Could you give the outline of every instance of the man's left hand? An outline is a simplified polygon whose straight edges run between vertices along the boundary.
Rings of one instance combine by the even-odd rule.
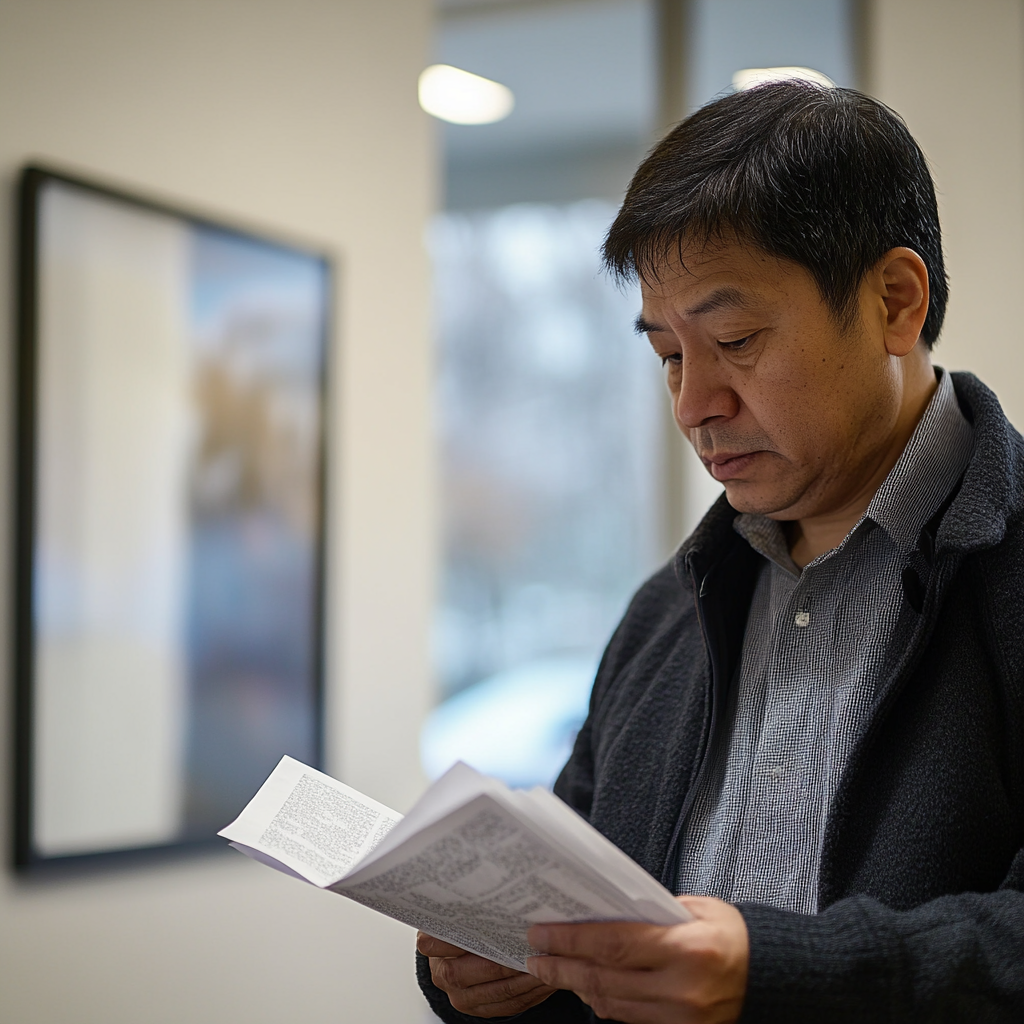
[[[749,938],[743,916],[731,905],[714,898],[686,896],[677,898],[694,916],[693,922],[668,927],[626,922],[536,925],[529,931],[529,942],[547,955],[529,958],[528,971],[548,986],[573,991],[601,1017],[632,1024],[729,1024],[739,1018],[746,989],[749,958]]]

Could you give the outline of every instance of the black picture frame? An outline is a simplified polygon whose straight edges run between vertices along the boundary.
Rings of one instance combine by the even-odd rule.
[[[14,823],[12,867],[22,875],[66,874],[88,866],[117,864],[222,848],[214,832],[239,811],[282,754],[288,753],[320,768],[323,758],[325,573],[327,538],[328,369],[334,277],[333,261],[324,250],[280,233],[248,227],[55,168],[34,164],[22,168],[17,191],[17,340],[15,352],[15,510],[13,536]],[[281,665],[291,658],[290,667],[266,670],[290,689],[274,696],[296,713],[301,699],[302,742],[292,749],[283,734],[279,750],[271,739],[229,782],[222,778],[215,786],[220,816],[197,825],[216,811],[208,800],[194,821],[184,809],[179,833],[153,841],[77,842],[72,849],[46,848],[39,837],[39,797],[41,715],[39,691],[41,542],[40,515],[40,395],[45,383],[40,377],[41,303],[44,289],[60,286],[46,280],[42,215],[44,200],[55,189],[111,210],[118,209],[158,219],[186,237],[199,239],[190,251],[215,250],[208,261],[217,271],[216,254],[235,254],[259,267],[262,253],[268,266],[294,266],[296,279],[320,282],[314,301],[312,283],[302,313],[306,318],[302,344],[315,354],[315,367],[306,388],[315,423],[305,436],[304,460],[308,489],[303,506],[307,511],[300,556],[294,555],[291,581],[300,593],[291,640],[282,640]],[[248,685],[241,669],[230,676],[231,656],[219,654],[218,669],[203,668],[193,649],[203,635],[204,611],[191,606],[182,613],[182,643],[190,649],[183,674],[186,706],[181,759],[185,793],[195,772],[207,771],[206,783],[220,770],[210,752],[216,749],[218,728],[239,746],[229,709],[219,708],[217,721],[198,720],[210,711],[201,686],[222,685],[221,702]],[[224,536],[232,536],[228,507],[235,498],[221,496],[217,523]],[[187,574],[199,575],[203,560],[192,549]],[[197,768],[191,761],[201,732],[205,762]],[[262,655],[275,664],[268,639],[261,650],[250,652],[256,665]],[[231,346],[245,347],[245,329],[231,333]],[[253,591],[269,588],[268,580],[255,571]],[[199,498],[184,497],[194,519]],[[219,672],[231,683],[208,683]],[[223,272],[244,277],[245,268]],[[252,339],[259,337],[259,323],[252,327]],[[200,591],[193,580],[190,601]],[[205,285],[193,282],[194,293]],[[207,528],[192,522],[193,531]],[[220,281],[224,295],[231,289]],[[252,622],[243,627],[252,634]]]

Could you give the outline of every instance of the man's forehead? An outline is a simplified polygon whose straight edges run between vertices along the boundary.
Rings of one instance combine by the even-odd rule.
[[[644,309],[669,304],[677,315],[699,316],[722,309],[741,310],[763,305],[777,292],[785,288],[786,262],[768,254],[759,248],[738,243],[722,243],[711,248],[703,247],[695,252],[683,251],[667,259],[648,277],[640,281]]]
[[[707,287],[680,288],[663,290],[642,289],[643,309],[648,310],[670,306],[674,314],[686,318],[696,318],[719,310],[746,310],[762,306],[765,300],[764,291],[754,283],[737,282],[733,283],[709,283]]]

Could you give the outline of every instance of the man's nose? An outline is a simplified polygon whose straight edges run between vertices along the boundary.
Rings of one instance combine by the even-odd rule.
[[[679,427],[684,430],[696,429],[713,421],[733,418],[739,410],[739,400],[726,375],[720,359],[711,354],[688,353],[684,355],[680,375],[680,387],[674,398],[674,414]]]

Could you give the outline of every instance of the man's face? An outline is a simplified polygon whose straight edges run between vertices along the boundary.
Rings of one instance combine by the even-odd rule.
[[[676,420],[715,479],[723,483],[730,503],[739,511],[764,513],[782,521],[830,514],[850,503],[887,458],[899,411],[898,373],[884,343],[884,306],[863,286],[855,324],[847,329],[837,324],[809,272],[797,264],[774,258],[749,245],[733,241],[683,251],[683,259],[662,267],[657,282],[642,285],[643,307],[638,324],[666,365]]]

